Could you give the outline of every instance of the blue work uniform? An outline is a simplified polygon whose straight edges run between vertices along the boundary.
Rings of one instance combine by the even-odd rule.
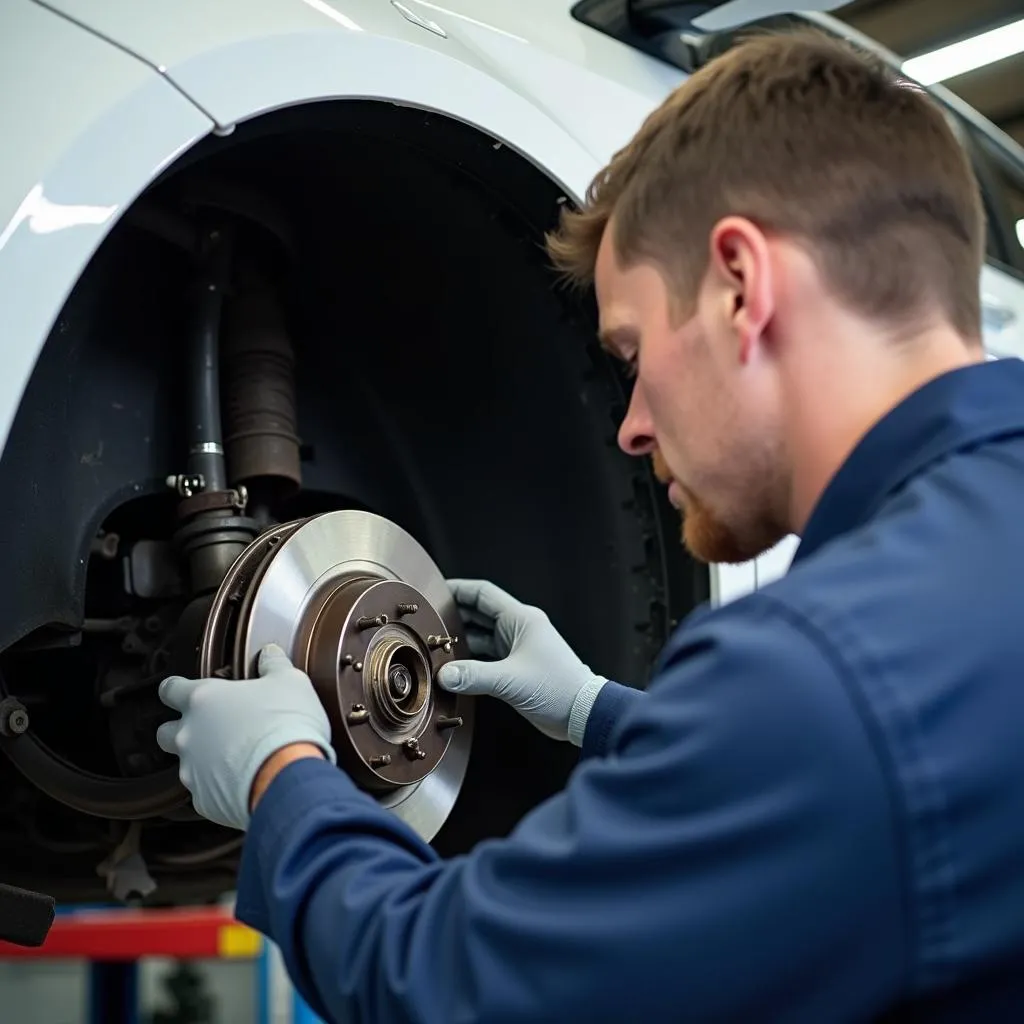
[[[564,791],[532,811],[508,838],[484,842],[467,855],[446,861],[327,762],[307,759],[284,768],[258,804],[244,849],[236,913],[279,943],[292,978],[313,1009],[330,1021],[442,1024],[651,1024],[669,1021],[841,1022],[874,1019],[988,1022],[1024,1019],[1024,362],[1009,360],[957,368],[917,390],[867,432],[829,484],[808,524],[787,576],[722,608],[701,607],[673,632],[646,692],[607,683],[588,722],[580,763]]]

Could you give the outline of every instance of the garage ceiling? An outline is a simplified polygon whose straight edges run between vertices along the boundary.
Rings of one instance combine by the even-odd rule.
[[[903,57],[909,58],[1021,19],[1024,15],[1024,4],[1019,0],[853,0],[832,14]],[[1024,54],[1018,54],[945,81],[941,84],[959,96],[1024,146]]]

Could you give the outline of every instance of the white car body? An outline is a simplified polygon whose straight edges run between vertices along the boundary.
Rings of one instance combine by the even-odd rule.
[[[236,125],[280,108],[348,97],[434,110],[478,128],[542,169],[573,201],[581,199],[590,180],[670,90],[685,78],[684,73],[596,31],[571,17],[569,0],[440,0],[134,0],[7,0],[0,50],[0,130],[6,156],[0,166],[0,300],[4,325],[0,387],[0,441],[4,443],[35,362],[68,294],[97,248],[129,205],[173,161],[210,133],[231,133]],[[987,266],[980,283],[986,304],[986,343],[994,356],[1024,356],[1024,283],[995,266]],[[784,572],[795,545],[792,538],[756,563],[712,570],[712,599],[726,601]]]

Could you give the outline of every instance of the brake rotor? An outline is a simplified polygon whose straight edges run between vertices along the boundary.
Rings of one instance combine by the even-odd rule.
[[[441,664],[467,656],[457,610],[443,575],[424,550],[409,534],[387,519],[362,511],[342,510],[280,525],[258,536],[235,561],[214,598],[201,641],[200,675],[245,679],[256,675],[258,653],[267,643],[276,643],[309,675],[330,720],[338,763],[359,787],[392,810],[428,842],[435,836],[451,811],[465,775],[473,731],[471,700],[445,691],[433,681]]]

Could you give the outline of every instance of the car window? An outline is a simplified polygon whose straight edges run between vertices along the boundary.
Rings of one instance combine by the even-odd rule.
[[[1019,162],[1005,149],[980,132],[974,131],[974,141],[985,164],[986,203],[990,218],[998,220],[998,224],[990,223],[990,255],[1024,276],[1024,157]]]
[[[982,134],[958,113],[944,104],[940,99],[939,104],[950,127],[967,152],[981,190],[986,221],[986,258],[1003,266],[1012,266],[1013,254],[1010,249],[1008,230],[1010,226],[1011,217],[1003,199],[1004,190],[990,160],[979,144]]]

